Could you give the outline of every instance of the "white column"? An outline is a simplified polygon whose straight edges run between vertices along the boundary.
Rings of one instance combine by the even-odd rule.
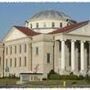
[[[65,41],[63,39],[61,42],[61,70],[64,71],[65,69]]]
[[[82,46],[80,46],[81,50],[81,55],[80,53],[81,57],[81,72],[82,74],[85,69],[85,64],[84,59],[85,61],[84,56],[84,41],[81,41],[80,45]]]
[[[73,40],[71,40],[71,70],[72,72],[75,71],[75,41]]]

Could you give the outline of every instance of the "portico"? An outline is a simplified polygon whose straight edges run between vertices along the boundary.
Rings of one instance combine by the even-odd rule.
[[[58,49],[61,48],[60,53],[59,63],[60,61],[59,65],[60,64],[58,67],[58,71],[59,69],[58,73],[63,74],[70,74],[70,72],[72,72],[77,75],[81,74],[82,75],[86,75],[88,73],[89,69],[89,64],[90,60],[89,62],[90,52],[90,46],[89,41],[79,40],[68,39],[64,40],[58,39],[60,40],[56,40],[56,42],[57,44],[55,45],[60,45],[58,46],[60,47],[56,49]],[[60,43],[57,43],[58,41]],[[57,46],[55,46],[57,47],[59,47]],[[57,52],[58,54],[58,51]]]

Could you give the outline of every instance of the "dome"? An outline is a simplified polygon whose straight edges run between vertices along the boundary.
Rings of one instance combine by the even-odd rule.
[[[49,19],[54,20],[52,19],[56,20],[60,20],[64,19],[62,20],[72,19],[70,17],[63,12],[56,11],[52,10],[44,10],[46,11],[42,11],[37,13],[28,20],[29,21],[34,21],[47,19],[51,20]]]

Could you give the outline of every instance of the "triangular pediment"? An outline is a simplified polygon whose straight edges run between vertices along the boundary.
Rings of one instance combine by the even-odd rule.
[[[28,36],[26,35],[16,28],[14,27],[12,27],[12,28],[7,34],[3,40],[5,43],[5,41],[9,41],[18,39],[23,38]]]
[[[90,21],[89,23],[83,26],[76,29],[72,30],[66,34],[70,34],[79,35],[90,36]]]

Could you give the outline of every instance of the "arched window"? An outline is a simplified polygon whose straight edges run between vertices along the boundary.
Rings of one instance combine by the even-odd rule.
[[[52,28],[56,27],[55,26],[55,23],[53,21],[52,23]]]
[[[36,28],[39,28],[39,23],[36,23]]]

